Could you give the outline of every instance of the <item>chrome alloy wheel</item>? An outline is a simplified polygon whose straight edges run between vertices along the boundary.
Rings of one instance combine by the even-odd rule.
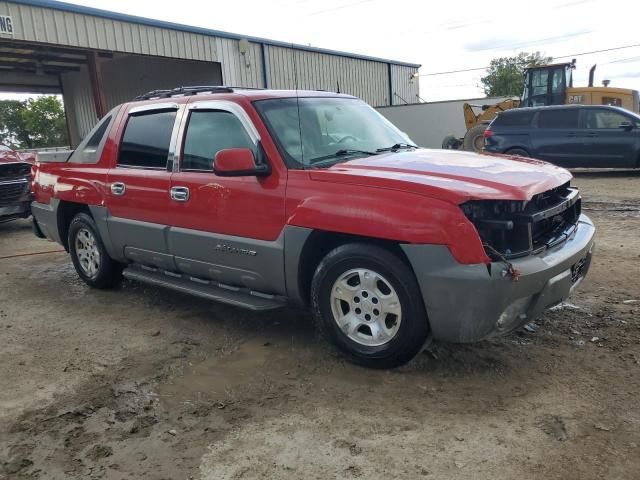
[[[402,318],[400,299],[390,282],[381,275],[369,269],[352,269],[341,275],[335,282],[331,291],[331,306],[334,319],[341,331],[353,341],[361,345],[371,347],[383,345],[392,340],[398,332]]]
[[[86,228],[80,228],[76,234],[75,243],[75,250],[78,261],[83,272],[90,278],[95,278],[98,274],[100,267],[100,252],[95,238],[92,232]]]

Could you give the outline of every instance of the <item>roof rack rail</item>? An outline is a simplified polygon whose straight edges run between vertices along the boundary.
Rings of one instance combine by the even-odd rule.
[[[185,96],[188,95],[194,95],[200,93],[233,93],[235,89],[250,90],[262,90],[262,88],[247,87],[223,86],[219,85],[215,86],[205,86],[183,86],[172,89],[164,89],[154,90],[138,96],[133,100],[147,100],[155,98],[164,98],[181,95]]]

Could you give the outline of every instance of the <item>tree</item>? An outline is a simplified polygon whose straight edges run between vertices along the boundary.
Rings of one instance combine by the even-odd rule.
[[[25,107],[25,102],[14,100],[0,100],[0,143],[15,149],[29,144],[29,140],[21,114]]]
[[[524,70],[528,67],[546,65],[552,62],[552,57],[545,57],[538,52],[532,53],[521,52],[516,57],[503,57],[492,60],[485,76],[480,79],[485,94],[489,97],[502,96],[519,96],[522,92]]]
[[[42,148],[68,145],[65,115],[63,105],[57,96],[43,96],[35,99],[31,98],[25,101],[5,100],[0,100],[0,142],[15,149],[24,148]]]
[[[25,109],[22,113],[22,117],[27,131],[32,142],[32,148],[63,146],[68,144],[65,115],[63,106],[60,100],[55,96],[43,96],[36,99],[31,99],[27,100]]]

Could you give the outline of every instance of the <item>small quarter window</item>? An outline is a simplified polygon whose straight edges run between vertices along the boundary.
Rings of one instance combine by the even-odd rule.
[[[256,152],[256,146],[240,121],[233,113],[221,110],[205,111],[194,110],[190,115],[185,138],[181,170],[212,171],[215,155],[221,150],[233,148],[248,148]]]
[[[176,110],[169,111],[154,111],[131,115],[128,120],[121,144],[118,161],[118,165],[123,166],[145,168],[167,168],[167,163],[171,138],[176,116]]]
[[[71,163],[81,163],[92,164],[98,162],[111,126],[119,108],[117,107],[110,112],[95,126],[78,146],[67,160]]]

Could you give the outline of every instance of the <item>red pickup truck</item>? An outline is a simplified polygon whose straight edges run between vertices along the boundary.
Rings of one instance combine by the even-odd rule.
[[[580,196],[566,170],[532,159],[422,149],[365,103],[348,95],[309,91],[242,90],[224,87],[187,87],[150,93],[110,111],[65,162],[36,162],[32,206],[37,232],[65,246],[80,277],[91,287],[106,288],[118,283],[120,276],[259,311],[291,304],[308,305],[337,345],[359,364],[380,368],[399,366],[419,352],[429,337],[452,342],[470,342],[513,331],[564,299],[576,288],[588,270],[594,243],[595,226],[580,210]]]

